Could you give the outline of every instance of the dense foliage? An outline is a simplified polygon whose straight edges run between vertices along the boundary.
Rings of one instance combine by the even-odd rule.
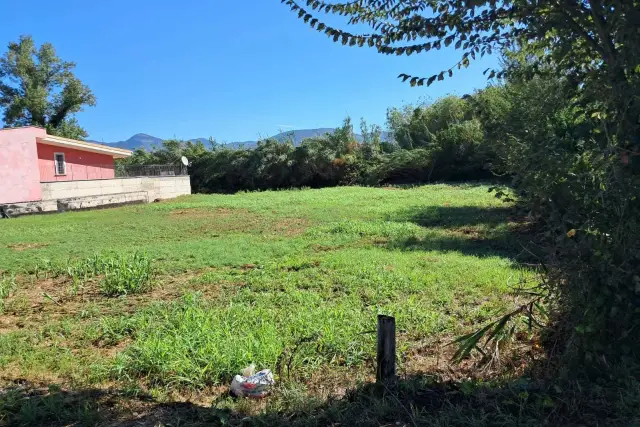
[[[376,126],[368,126],[363,120],[360,131],[363,138],[356,138],[350,119],[345,119],[344,123],[333,132],[320,137],[306,139],[298,147],[289,139],[284,141],[269,139],[259,142],[255,149],[234,149],[212,142],[210,148],[199,142],[169,140],[151,152],[138,149],[126,163],[143,164],[159,164],[176,163],[183,155],[192,161],[190,172],[194,192],[234,192],[244,190],[260,190],[297,187],[322,187],[353,184],[372,185],[395,183],[417,183],[446,180],[485,179],[492,176],[488,167],[494,156],[484,143],[483,130],[469,100],[448,96],[430,105],[406,106],[399,109],[390,109],[388,113],[389,128],[393,141],[381,141],[381,129]]]
[[[549,347],[571,366],[594,367],[597,373],[607,373],[614,364],[636,360],[640,353],[640,190],[640,64],[636,56],[640,48],[640,0],[541,0],[532,2],[525,0],[366,0],[338,2],[283,0],[306,24],[347,46],[372,46],[383,54],[409,55],[449,46],[463,51],[457,67],[467,67],[472,59],[495,50],[520,50],[519,58],[512,57],[503,70],[491,71],[490,76],[506,77],[509,83],[499,98],[494,90],[478,96],[488,140],[495,143],[501,169],[513,175],[520,202],[542,226],[549,274],[541,293],[556,309],[556,334]],[[348,16],[347,25],[369,26],[372,32],[358,35],[323,23],[318,14]],[[453,73],[454,67],[427,78],[399,76],[413,85],[429,85]],[[488,113],[493,107],[501,111],[498,115]],[[495,327],[505,327],[501,320]]]
[[[529,78],[531,64],[511,65],[506,68],[510,83],[503,88],[500,99],[510,105],[503,118],[486,124],[487,135],[497,147],[499,167],[513,174],[513,186],[517,191],[519,202],[539,224],[546,251],[543,260],[549,273],[544,292],[557,309],[555,334],[549,342],[550,348],[574,362],[571,367],[589,365],[600,369],[615,362],[635,360],[638,356],[640,289],[640,181],[633,149],[627,148],[630,141],[615,135],[619,123],[610,123],[598,109],[604,106],[600,98],[587,96],[567,78],[550,76]],[[487,94],[477,102],[491,105],[497,102]]]
[[[31,36],[21,36],[19,41],[9,43],[7,51],[0,59],[0,107],[4,110],[3,121],[6,126],[23,126],[34,125],[46,128],[50,134],[81,140],[89,135],[79,124],[72,114],[82,111],[83,106],[94,106],[96,102],[95,97],[89,88],[80,81],[72,72],[75,66],[73,62],[62,61],[51,44],[46,43],[37,48]]]

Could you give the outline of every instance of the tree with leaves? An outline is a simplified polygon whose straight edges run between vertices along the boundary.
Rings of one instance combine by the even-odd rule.
[[[328,2],[317,0],[281,0],[305,22],[334,41],[351,46],[369,46],[386,55],[413,55],[449,47],[462,51],[459,59],[453,66],[429,77],[422,77],[400,74],[403,80],[419,86],[452,76],[456,68],[466,67],[474,60],[492,52],[507,49],[525,48],[540,58],[542,63],[554,62],[556,70],[576,82],[597,83],[597,87],[606,89],[610,96],[607,114],[615,114],[620,122],[615,135],[626,139],[625,145],[636,150],[640,144],[638,116],[640,112],[638,86],[640,67],[637,59],[640,37],[637,26],[640,21],[640,0],[398,0],[358,0],[347,2]],[[348,18],[346,26],[368,26],[372,32],[357,33],[323,23],[319,15],[339,15]],[[504,70],[487,70],[489,77],[502,77]],[[535,73],[540,70],[537,66],[530,70]],[[589,92],[591,85],[585,85],[584,90]]]
[[[476,95],[474,100],[487,137],[503,148],[501,165],[514,177],[513,186],[522,206],[538,221],[548,254],[541,259],[547,274],[538,295],[553,307],[554,332],[547,348],[577,369],[568,372],[584,373],[586,365],[595,376],[612,373],[615,366],[640,360],[640,176],[640,30],[640,0],[359,0],[341,2],[282,0],[304,21],[333,40],[349,46],[368,46],[385,55],[414,55],[448,47],[461,52],[455,64],[430,76],[399,75],[413,86],[427,86],[444,79],[484,55],[498,52],[507,55],[504,68],[484,70],[488,77],[506,78],[509,88]],[[466,337],[466,350],[475,348],[485,332],[489,342],[500,336],[508,324],[508,315],[478,333]],[[341,15],[347,22],[342,28],[326,24],[331,15]],[[364,33],[349,29],[369,27]],[[515,310],[516,317],[524,312]]]
[[[9,43],[7,51],[0,59],[0,106],[4,110],[3,119],[5,126],[21,126],[34,125],[46,128],[49,133],[60,136],[77,139],[85,139],[88,135],[73,116],[87,106],[95,106],[96,100],[91,90],[72,73],[76,63],[60,60],[52,44],[44,43],[38,49],[30,36],[21,36],[18,42]]]

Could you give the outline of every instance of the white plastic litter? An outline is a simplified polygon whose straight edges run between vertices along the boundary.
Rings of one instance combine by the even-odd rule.
[[[242,376],[246,377],[250,377],[254,375],[255,371],[255,364],[251,364],[245,368],[242,372]]]
[[[243,370],[243,375],[236,375],[233,380],[230,387],[232,395],[239,397],[245,396],[253,398],[261,398],[266,396],[270,391],[270,389],[275,383],[272,373],[269,369],[262,370],[253,375],[253,372],[256,366],[251,365]]]

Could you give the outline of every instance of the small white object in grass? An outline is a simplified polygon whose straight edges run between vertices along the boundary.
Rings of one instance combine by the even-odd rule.
[[[275,383],[272,373],[269,369],[265,369],[251,376],[247,377],[239,375],[235,376],[231,384],[230,389],[232,395],[238,397],[264,398],[270,391],[270,389]],[[250,365],[245,371],[251,367]]]
[[[245,377],[251,377],[253,374],[254,376],[255,369],[255,365],[253,364],[251,364],[245,368],[242,372],[242,375]]]

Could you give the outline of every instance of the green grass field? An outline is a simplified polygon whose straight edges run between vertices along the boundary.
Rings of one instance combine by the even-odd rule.
[[[0,221],[0,267],[3,283],[0,287],[0,383],[5,388],[26,381],[34,387],[61,387],[68,389],[118,390],[119,396],[150,395],[157,403],[198,399],[208,405],[217,400],[234,375],[250,363],[276,371],[280,388],[276,396],[259,403],[233,402],[234,411],[260,412],[279,405],[291,390],[308,399],[325,399],[372,377],[375,354],[375,323],[378,312],[396,316],[400,371],[408,375],[434,367],[431,350],[501,314],[518,302],[512,288],[523,280],[536,280],[533,272],[517,265],[518,245],[512,236],[519,223],[507,205],[493,197],[484,185],[433,185],[406,189],[353,187],[220,195],[194,195],[165,202],[112,209],[26,217]],[[142,253],[155,272],[149,287],[121,297],[104,292],[103,269],[92,274],[71,272],[76,265]],[[11,414],[7,419],[16,423],[43,422],[56,417],[61,423],[82,418],[89,424],[101,415],[96,408],[64,415],[46,407],[31,410],[5,396],[0,404]]]

